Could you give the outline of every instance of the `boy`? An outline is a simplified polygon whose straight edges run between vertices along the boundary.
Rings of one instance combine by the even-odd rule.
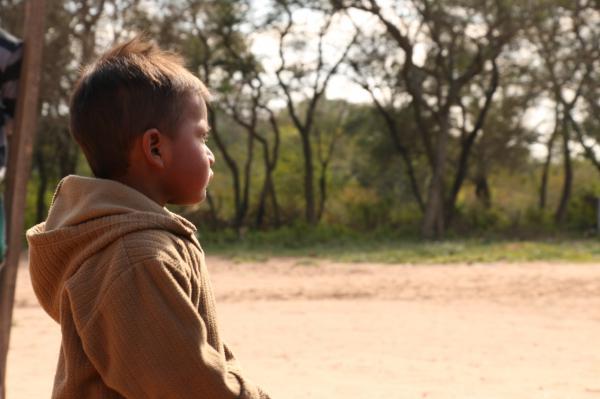
[[[61,325],[62,341],[52,398],[89,398],[269,398],[259,388],[243,378],[233,356],[219,335],[214,300],[202,250],[195,236],[195,228],[190,222],[164,208],[165,204],[193,204],[203,200],[212,174],[213,155],[206,145],[208,132],[206,103],[209,94],[205,86],[185,68],[180,57],[162,51],[152,43],[136,38],[109,51],[84,70],[74,90],[70,104],[71,132],[84,153],[96,178],[69,176],[59,182],[47,220],[28,231],[31,280],[41,306]]]

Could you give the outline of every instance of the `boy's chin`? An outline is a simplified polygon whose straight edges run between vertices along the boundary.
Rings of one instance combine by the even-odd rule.
[[[182,198],[170,201],[169,200],[169,204],[183,206],[190,206],[198,204],[202,202],[206,199],[207,194],[206,190],[201,190],[203,191],[199,194],[195,196],[188,198]]]

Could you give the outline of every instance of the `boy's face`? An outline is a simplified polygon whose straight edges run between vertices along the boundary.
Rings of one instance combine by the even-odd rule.
[[[213,174],[211,167],[215,161],[214,155],[206,144],[209,130],[206,105],[199,95],[193,94],[186,99],[184,112],[178,128],[170,139],[172,157],[166,172],[167,178],[165,183],[168,202],[172,204],[187,205],[203,201],[206,196],[206,188]]]

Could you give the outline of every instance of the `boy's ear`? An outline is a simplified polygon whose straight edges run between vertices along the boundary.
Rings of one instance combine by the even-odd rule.
[[[156,127],[145,131],[142,136],[141,141],[143,155],[148,163],[153,166],[159,168],[163,168],[165,165],[165,161],[164,156],[166,148],[166,142],[165,137]]]

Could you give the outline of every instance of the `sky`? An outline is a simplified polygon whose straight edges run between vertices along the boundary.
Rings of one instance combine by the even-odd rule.
[[[348,15],[338,17],[333,23],[329,32],[326,37],[325,50],[326,58],[331,64],[337,59],[355,31],[354,24],[364,30],[368,31],[379,25],[376,17],[357,10],[351,10]],[[546,141],[554,127],[554,104],[550,101],[542,101],[525,112],[523,122],[526,127],[537,132],[541,141],[531,146],[532,157],[540,159],[547,155]],[[277,32],[272,30],[251,33],[249,37],[252,42],[252,51],[262,59],[265,67],[270,76],[274,76],[274,72],[280,65],[278,50],[279,40]],[[353,81],[347,74],[341,73],[333,76],[326,91],[326,98],[331,99],[342,99],[354,103],[372,103],[370,94]],[[291,60],[303,57],[310,59],[316,52],[316,37],[320,26],[318,14],[307,11],[294,13],[294,21],[299,26],[297,30],[306,38],[306,50],[302,53],[295,51],[294,55],[288,54]],[[425,57],[425,47],[416,45],[413,60],[417,65],[421,64]],[[274,101],[274,106],[284,106],[284,100]],[[257,4],[269,2],[266,0],[256,0]],[[575,151],[582,150],[574,146]],[[523,54],[524,58],[531,53]],[[475,29],[472,34],[478,34]],[[388,13],[387,16],[396,14]]]
[[[325,61],[331,65],[337,60],[355,32],[355,26],[368,33],[379,31],[384,34],[376,17],[358,10],[351,10],[345,14],[337,14],[325,38],[324,47]],[[317,53],[317,35],[323,21],[322,15],[314,11],[302,10],[293,13],[295,33],[306,40],[300,40],[305,46],[303,50],[298,50],[289,45],[292,40],[287,40],[286,59],[288,64],[298,60],[314,61]],[[279,42],[278,32],[274,30],[256,29],[248,26],[248,37],[251,42],[251,49],[262,61],[267,72],[266,79],[268,84],[276,84],[275,72],[280,65],[278,50]],[[553,103],[544,101],[526,111],[523,124],[528,128],[537,131],[542,139],[540,143],[532,145],[531,150],[534,157],[541,158],[546,155],[546,147],[543,143],[553,130]],[[354,103],[371,103],[371,95],[353,81],[351,75],[343,72],[333,76],[326,90],[326,99],[341,99]],[[405,7],[400,11],[392,9],[384,15],[400,25],[401,21],[398,15],[403,12],[402,21],[408,21],[408,30],[413,36],[417,25],[410,22],[416,20],[410,10]],[[254,20],[263,20],[272,0],[254,0],[252,9]],[[416,45],[413,60],[418,66],[425,60],[425,45]],[[284,98],[280,98],[273,101],[271,105],[278,107],[286,106]],[[156,7],[155,2],[143,0],[152,6]],[[476,28],[469,34],[478,34]]]

